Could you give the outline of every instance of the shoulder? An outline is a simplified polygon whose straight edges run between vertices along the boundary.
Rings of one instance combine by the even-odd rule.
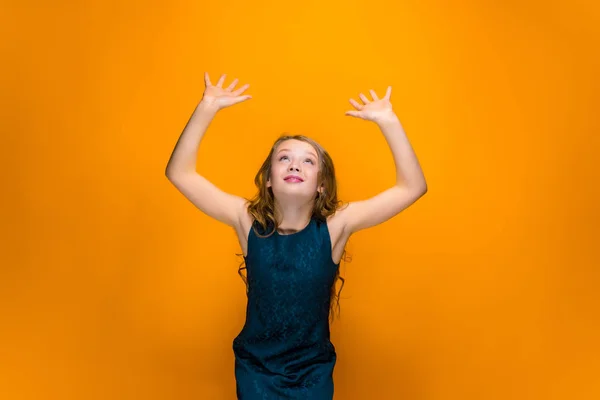
[[[254,223],[254,219],[250,213],[248,209],[248,203],[244,202],[240,207],[238,214],[238,218],[234,226],[236,232],[241,239],[247,240],[248,234]]]
[[[327,226],[330,234],[331,240],[335,246],[340,240],[344,242],[347,240],[350,235],[346,227],[346,214],[348,203],[346,203],[335,211],[335,213],[327,217]]]
[[[333,214],[327,217],[327,223],[330,230],[334,229],[337,230],[344,231],[345,227],[346,215],[349,203],[345,203],[339,207]]]

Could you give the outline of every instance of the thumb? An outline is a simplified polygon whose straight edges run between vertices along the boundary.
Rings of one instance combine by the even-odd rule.
[[[352,111],[346,111],[345,114],[346,116],[350,116],[359,118],[361,117],[359,112],[354,110],[350,110]]]

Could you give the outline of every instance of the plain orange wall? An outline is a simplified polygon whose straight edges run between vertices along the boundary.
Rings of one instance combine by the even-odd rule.
[[[253,177],[274,139],[282,132],[304,133],[320,141],[335,159],[342,200],[366,199],[392,185],[395,174],[393,160],[381,133],[374,124],[344,116],[350,98],[374,88],[381,95],[392,84],[392,101],[426,174],[430,192],[400,216],[353,237],[348,248],[354,260],[341,266],[346,281],[341,300],[342,317],[332,324],[332,340],[339,356],[334,376],[336,399],[476,400],[515,399],[596,399],[600,397],[598,195],[600,8],[593,2],[425,2],[317,2],[84,2],[60,5],[31,1],[2,6],[2,91],[3,231],[0,285],[0,399],[235,399],[232,341],[242,327],[246,303],[243,283],[237,272],[239,247],[232,230],[198,212],[165,178],[164,169],[178,137],[202,93],[204,70],[216,80],[222,72],[251,85],[252,100],[221,112],[210,127],[199,152],[198,170],[226,191],[247,197],[254,195]]]

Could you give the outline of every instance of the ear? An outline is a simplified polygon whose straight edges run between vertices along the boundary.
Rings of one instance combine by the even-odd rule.
[[[271,187],[271,183],[270,178],[267,178],[266,185],[267,188]]]

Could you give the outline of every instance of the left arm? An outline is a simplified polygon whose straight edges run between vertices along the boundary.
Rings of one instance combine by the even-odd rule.
[[[344,226],[344,230],[350,234],[377,225],[390,219],[414,203],[427,192],[427,184],[422,170],[399,119],[393,111],[389,100],[392,87],[388,87],[385,98],[379,100],[372,90],[373,101],[369,101],[363,94],[359,94],[365,104],[361,105],[353,100],[349,100],[357,109],[357,111],[349,111],[345,114],[376,122],[391,149],[396,169],[396,182],[392,187],[366,200],[351,202],[340,214]]]

